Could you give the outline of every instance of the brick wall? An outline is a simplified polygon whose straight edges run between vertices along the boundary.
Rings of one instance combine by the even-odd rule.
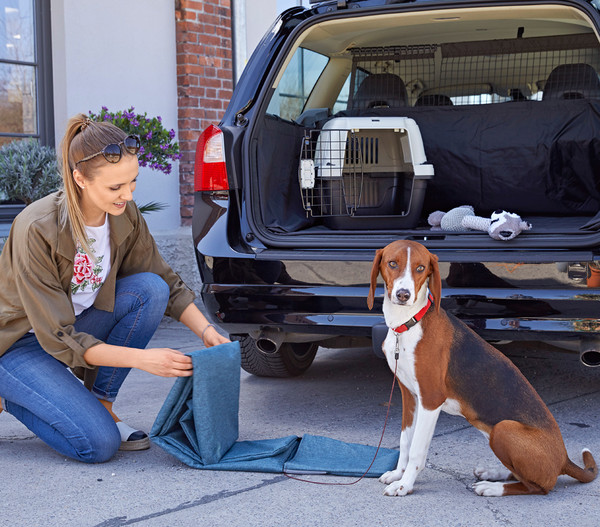
[[[219,122],[232,95],[233,79],[231,5],[230,0],[175,0],[177,54],[178,115],[179,141],[182,156],[179,166],[180,186],[180,205],[182,224],[186,225],[191,223],[193,204],[193,177],[195,148],[199,133],[208,126]]]

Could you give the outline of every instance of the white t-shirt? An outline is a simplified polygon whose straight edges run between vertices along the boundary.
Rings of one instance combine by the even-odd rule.
[[[72,301],[76,317],[93,304],[101,286],[110,270],[111,253],[110,246],[110,232],[108,215],[106,215],[104,225],[97,227],[85,226],[88,241],[93,257],[85,253],[82,248],[78,247],[74,260],[74,272],[71,284]]]

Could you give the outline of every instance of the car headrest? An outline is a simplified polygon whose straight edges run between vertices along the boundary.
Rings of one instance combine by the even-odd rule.
[[[584,63],[578,63],[574,64],[566,64],[558,66],[551,72],[544,86],[543,95],[542,100],[555,99],[577,99],[600,98],[600,80],[596,71],[592,66]]]
[[[363,109],[381,107],[402,107],[407,105],[407,93],[405,85],[401,78],[394,74],[385,73],[387,74],[373,74],[366,77],[361,83],[356,92],[351,100],[351,108]]]

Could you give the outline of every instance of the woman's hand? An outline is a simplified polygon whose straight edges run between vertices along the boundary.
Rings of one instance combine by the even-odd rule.
[[[164,377],[185,377],[193,375],[192,358],[177,350],[166,348],[150,348],[143,351],[139,358],[140,364],[136,367],[152,374]]]
[[[220,335],[212,324],[210,324],[206,318],[198,308],[192,303],[186,307],[180,317],[180,321],[201,338],[205,346],[209,347],[230,342],[230,340]]]
[[[206,329],[203,332],[202,338],[205,346],[209,347],[230,342],[230,340],[220,335],[212,325],[208,325]]]

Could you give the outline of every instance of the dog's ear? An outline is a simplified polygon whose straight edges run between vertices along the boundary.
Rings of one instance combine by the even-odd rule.
[[[370,284],[370,289],[367,301],[368,306],[370,310],[373,308],[375,291],[377,284],[377,277],[378,279],[380,269],[379,269],[383,253],[383,249],[378,249],[376,252],[372,267],[371,273]]]
[[[435,255],[430,253],[430,266],[429,285],[429,289],[434,299],[435,311],[439,313],[441,301],[441,279],[438,262],[438,257]]]

